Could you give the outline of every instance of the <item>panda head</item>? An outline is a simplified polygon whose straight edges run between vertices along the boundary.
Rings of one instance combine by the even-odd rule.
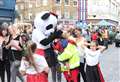
[[[48,36],[55,31],[57,24],[57,17],[58,19],[57,15],[51,12],[47,11],[43,11],[43,12],[37,14],[35,18],[34,23],[35,28],[42,32],[45,36]]]

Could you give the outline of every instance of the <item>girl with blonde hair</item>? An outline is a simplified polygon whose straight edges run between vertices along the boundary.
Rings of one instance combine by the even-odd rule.
[[[87,82],[104,82],[104,79],[101,71],[99,65],[99,57],[103,51],[104,51],[106,47],[105,46],[101,46],[97,45],[98,44],[94,41],[93,41],[89,44],[89,43],[85,43],[85,44],[86,46],[84,46],[83,48],[85,49],[85,54],[86,58],[85,56],[86,60],[86,72]],[[89,48],[85,47],[88,46],[89,45],[90,47],[90,49],[87,49]]]
[[[48,65],[44,57],[45,56],[43,56],[36,54],[35,53],[36,48],[36,44],[31,41],[28,41],[26,49],[25,55],[22,59],[21,64],[19,70],[22,75],[26,75],[26,79],[27,81],[25,82],[48,82],[48,74],[49,70]]]

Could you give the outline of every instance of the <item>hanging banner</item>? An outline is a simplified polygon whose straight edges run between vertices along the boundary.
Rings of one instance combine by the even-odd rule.
[[[86,28],[87,26],[87,21],[86,23],[87,17],[87,0],[78,0],[78,21],[81,21],[82,22],[82,26],[81,24],[82,28]]]

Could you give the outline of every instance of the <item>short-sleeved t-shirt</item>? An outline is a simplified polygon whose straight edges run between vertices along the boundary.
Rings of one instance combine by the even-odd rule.
[[[101,53],[100,50],[93,51],[89,49],[86,47],[85,49],[85,53],[86,55],[85,56],[87,65],[92,66],[97,65],[99,61],[99,57]]]
[[[47,66],[48,68],[48,65],[44,57],[45,56],[41,56],[37,54],[35,54],[33,55],[37,68],[37,69],[39,72],[39,73],[43,72],[43,71]],[[30,66],[28,61],[24,60],[22,60],[21,63],[21,65],[19,69],[21,71],[26,71],[26,74],[37,74],[38,73],[33,66]]]

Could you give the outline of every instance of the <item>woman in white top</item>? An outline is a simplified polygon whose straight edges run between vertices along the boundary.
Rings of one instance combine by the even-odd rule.
[[[97,46],[96,42],[91,42],[90,44],[86,44],[86,45],[90,45],[90,49],[89,50],[86,46],[84,47],[86,56],[85,59],[86,57],[86,65],[87,63],[86,70],[87,82],[104,82],[104,80],[99,67],[99,57],[102,51],[103,52],[105,48],[104,46]]]
[[[28,41],[27,46],[26,54],[22,59],[21,64],[19,70],[22,75],[26,75],[27,76],[26,79],[27,81],[25,82],[48,82],[48,74],[49,70],[48,65],[44,57],[44,56],[39,55],[34,53],[36,49],[36,44],[30,41]]]
[[[85,41],[86,42],[85,38],[81,35],[82,30],[78,28],[76,28],[74,32],[74,33],[76,37],[78,49],[80,53],[79,55],[80,57],[80,68],[79,66],[80,71],[78,72],[80,72],[79,76],[78,77],[78,82],[80,82],[80,73],[83,79],[85,81],[83,82],[87,82],[86,79],[85,69],[84,71],[85,67],[85,59],[84,55],[85,57],[84,48],[82,48],[82,44],[83,46]]]

